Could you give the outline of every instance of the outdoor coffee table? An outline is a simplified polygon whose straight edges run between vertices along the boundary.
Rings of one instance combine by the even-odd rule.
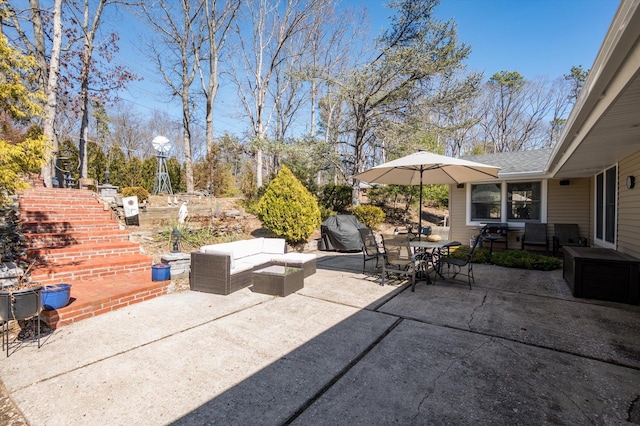
[[[300,268],[275,265],[257,270],[252,273],[253,287],[254,292],[272,295],[283,296],[283,297],[303,288],[304,284],[304,270]]]

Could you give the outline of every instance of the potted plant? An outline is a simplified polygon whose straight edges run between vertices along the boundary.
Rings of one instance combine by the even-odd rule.
[[[0,286],[0,321],[3,325],[3,349],[6,342],[7,356],[9,355],[9,347],[8,336],[5,342],[5,337],[9,332],[9,326],[11,321],[17,322],[21,330],[20,335],[25,335],[24,320],[35,317],[36,321],[36,334],[38,338],[38,347],[40,347],[39,337],[40,333],[40,327],[39,314],[41,310],[41,297],[42,285],[37,282],[31,282],[28,275],[34,263],[25,268],[21,267],[25,264],[18,259],[23,259],[26,252],[26,245],[21,230],[20,224],[15,209],[11,208],[2,212],[2,223],[0,227],[3,243],[0,255],[0,274],[3,282]]]

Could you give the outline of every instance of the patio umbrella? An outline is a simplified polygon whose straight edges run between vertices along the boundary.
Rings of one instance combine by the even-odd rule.
[[[422,185],[429,184],[455,184],[494,179],[498,177],[499,167],[492,166],[484,164],[441,155],[425,151],[421,151],[381,164],[354,176],[358,180],[370,183],[406,185],[420,185],[420,195],[419,200],[420,204],[419,221],[419,239],[422,231],[421,220],[422,196]]]

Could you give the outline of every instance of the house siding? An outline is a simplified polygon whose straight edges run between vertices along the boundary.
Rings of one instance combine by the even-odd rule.
[[[569,179],[569,185],[560,185],[560,180],[551,178],[548,182],[547,193],[547,218],[549,239],[551,241],[554,231],[554,224],[578,224],[580,236],[587,238],[591,245],[593,242],[592,234],[593,226],[593,211],[592,196],[593,182],[592,178],[578,178],[574,179]]]
[[[459,241],[464,244],[469,244],[470,238],[480,232],[472,227],[466,226],[466,188],[458,188],[454,185],[450,185],[449,209],[450,223],[450,240]]]
[[[622,160],[618,164],[618,187],[617,250],[635,257],[640,257],[640,230],[638,213],[640,210],[640,151]],[[627,189],[626,184],[626,180],[627,176],[635,176],[637,180],[634,189]]]
[[[570,179],[569,185],[560,185],[560,179],[552,179],[548,181],[547,192],[547,229],[551,250],[555,223],[578,223],[581,236],[592,242],[593,218],[593,199],[592,194],[593,178],[580,178],[578,179]],[[450,239],[459,241],[467,245],[471,237],[479,232],[477,227],[466,226],[466,188],[461,189],[451,185],[450,190],[449,210],[451,227]],[[509,248],[518,249],[522,246],[520,240],[522,234],[522,230],[516,230],[509,233]]]

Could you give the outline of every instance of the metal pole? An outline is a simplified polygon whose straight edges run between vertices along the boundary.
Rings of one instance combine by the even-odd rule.
[[[422,206],[423,188],[423,184],[422,180],[423,174],[423,169],[421,166],[420,171],[420,179],[419,186],[420,184],[419,197],[419,207],[418,212],[419,216],[418,237],[418,241],[421,241],[422,228],[421,223],[422,219],[421,215],[422,211]]]

